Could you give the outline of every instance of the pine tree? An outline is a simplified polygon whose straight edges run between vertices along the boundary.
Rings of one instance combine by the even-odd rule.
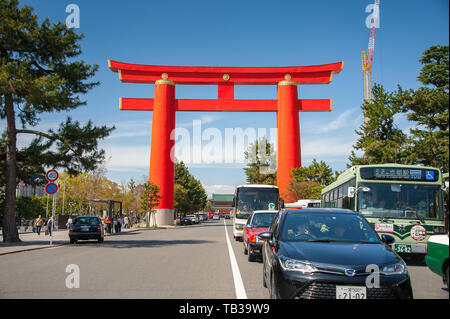
[[[404,163],[406,155],[405,151],[407,139],[406,135],[395,123],[395,116],[401,112],[401,108],[394,94],[385,91],[382,85],[375,84],[372,91],[373,97],[371,102],[365,101],[362,107],[362,109],[367,118],[367,123],[363,123],[356,132],[360,136],[353,148],[364,152],[363,157],[358,157],[353,150],[349,158],[351,165],[393,163]]]
[[[103,160],[104,150],[98,150],[98,140],[107,137],[112,129],[105,126],[95,127],[91,121],[83,126],[70,118],[60,124],[59,129],[46,132],[29,129],[39,124],[39,114],[72,110],[86,104],[79,98],[100,83],[87,81],[94,76],[98,67],[74,59],[82,53],[78,43],[84,36],[77,34],[61,22],[52,25],[48,19],[39,24],[37,16],[29,6],[19,7],[18,0],[0,0],[0,118],[7,121],[7,131],[0,143],[1,176],[5,176],[5,207],[3,213],[3,242],[20,242],[15,222],[16,197],[15,192],[17,180],[22,179],[33,172],[42,174],[44,166],[65,168],[71,174],[79,173],[83,170],[92,170]],[[17,134],[32,134],[37,136],[26,149],[17,150]],[[16,119],[22,124],[22,128],[16,128]]]
[[[449,172],[449,46],[441,46],[437,45],[431,47],[424,52],[420,60],[423,66],[417,79],[424,85],[416,90],[411,90],[403,91],[400,87],[396,93],[398,99],[407,115],[408,120],[416,123],[415,128],[411,130],[411,144],[408,150],[410,155],[410,160],[418,164],[429,165],[440,168],[445,172]]]

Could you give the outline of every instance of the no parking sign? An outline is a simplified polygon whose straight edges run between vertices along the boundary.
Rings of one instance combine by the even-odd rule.
[[[58,185],[55,183],[51,182],[49,183],[45,186],[45,190],[47,194],[52,195],[56,194],[58,190]]]

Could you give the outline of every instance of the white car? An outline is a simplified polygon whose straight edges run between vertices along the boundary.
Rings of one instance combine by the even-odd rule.
[[[247,222],[248,219],[251,215],[251,213],[247,212],[243,213],[235,214],[235,215],[233,219],[233,235],[235,240],[240,241],[242,240],[244,227]]]
[[[214,214],[213,216],[213,220],[220,220],[220,215],[218,214]]]

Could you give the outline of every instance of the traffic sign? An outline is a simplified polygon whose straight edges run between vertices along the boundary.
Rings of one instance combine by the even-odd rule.
[[[58,190],[58,185],[55,183],[51,182],[49,183],[45,186],[45,190],[47,194],[52,195],[56,194]]]
[[[50,182],[52,182],[56,181],[59,177],[59,175],[57,171],[52,169],[52,170],[47,171],[46,175],[46,179]]]

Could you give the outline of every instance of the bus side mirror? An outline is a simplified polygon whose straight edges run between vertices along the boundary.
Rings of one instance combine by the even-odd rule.
[[[285,208],[285,204],[284,199],[280,199],[280,209],[281,209]]]
[[[355,187],[348,187],[348,192],[347,196],[350,198],[354,198],[355,191]]]

